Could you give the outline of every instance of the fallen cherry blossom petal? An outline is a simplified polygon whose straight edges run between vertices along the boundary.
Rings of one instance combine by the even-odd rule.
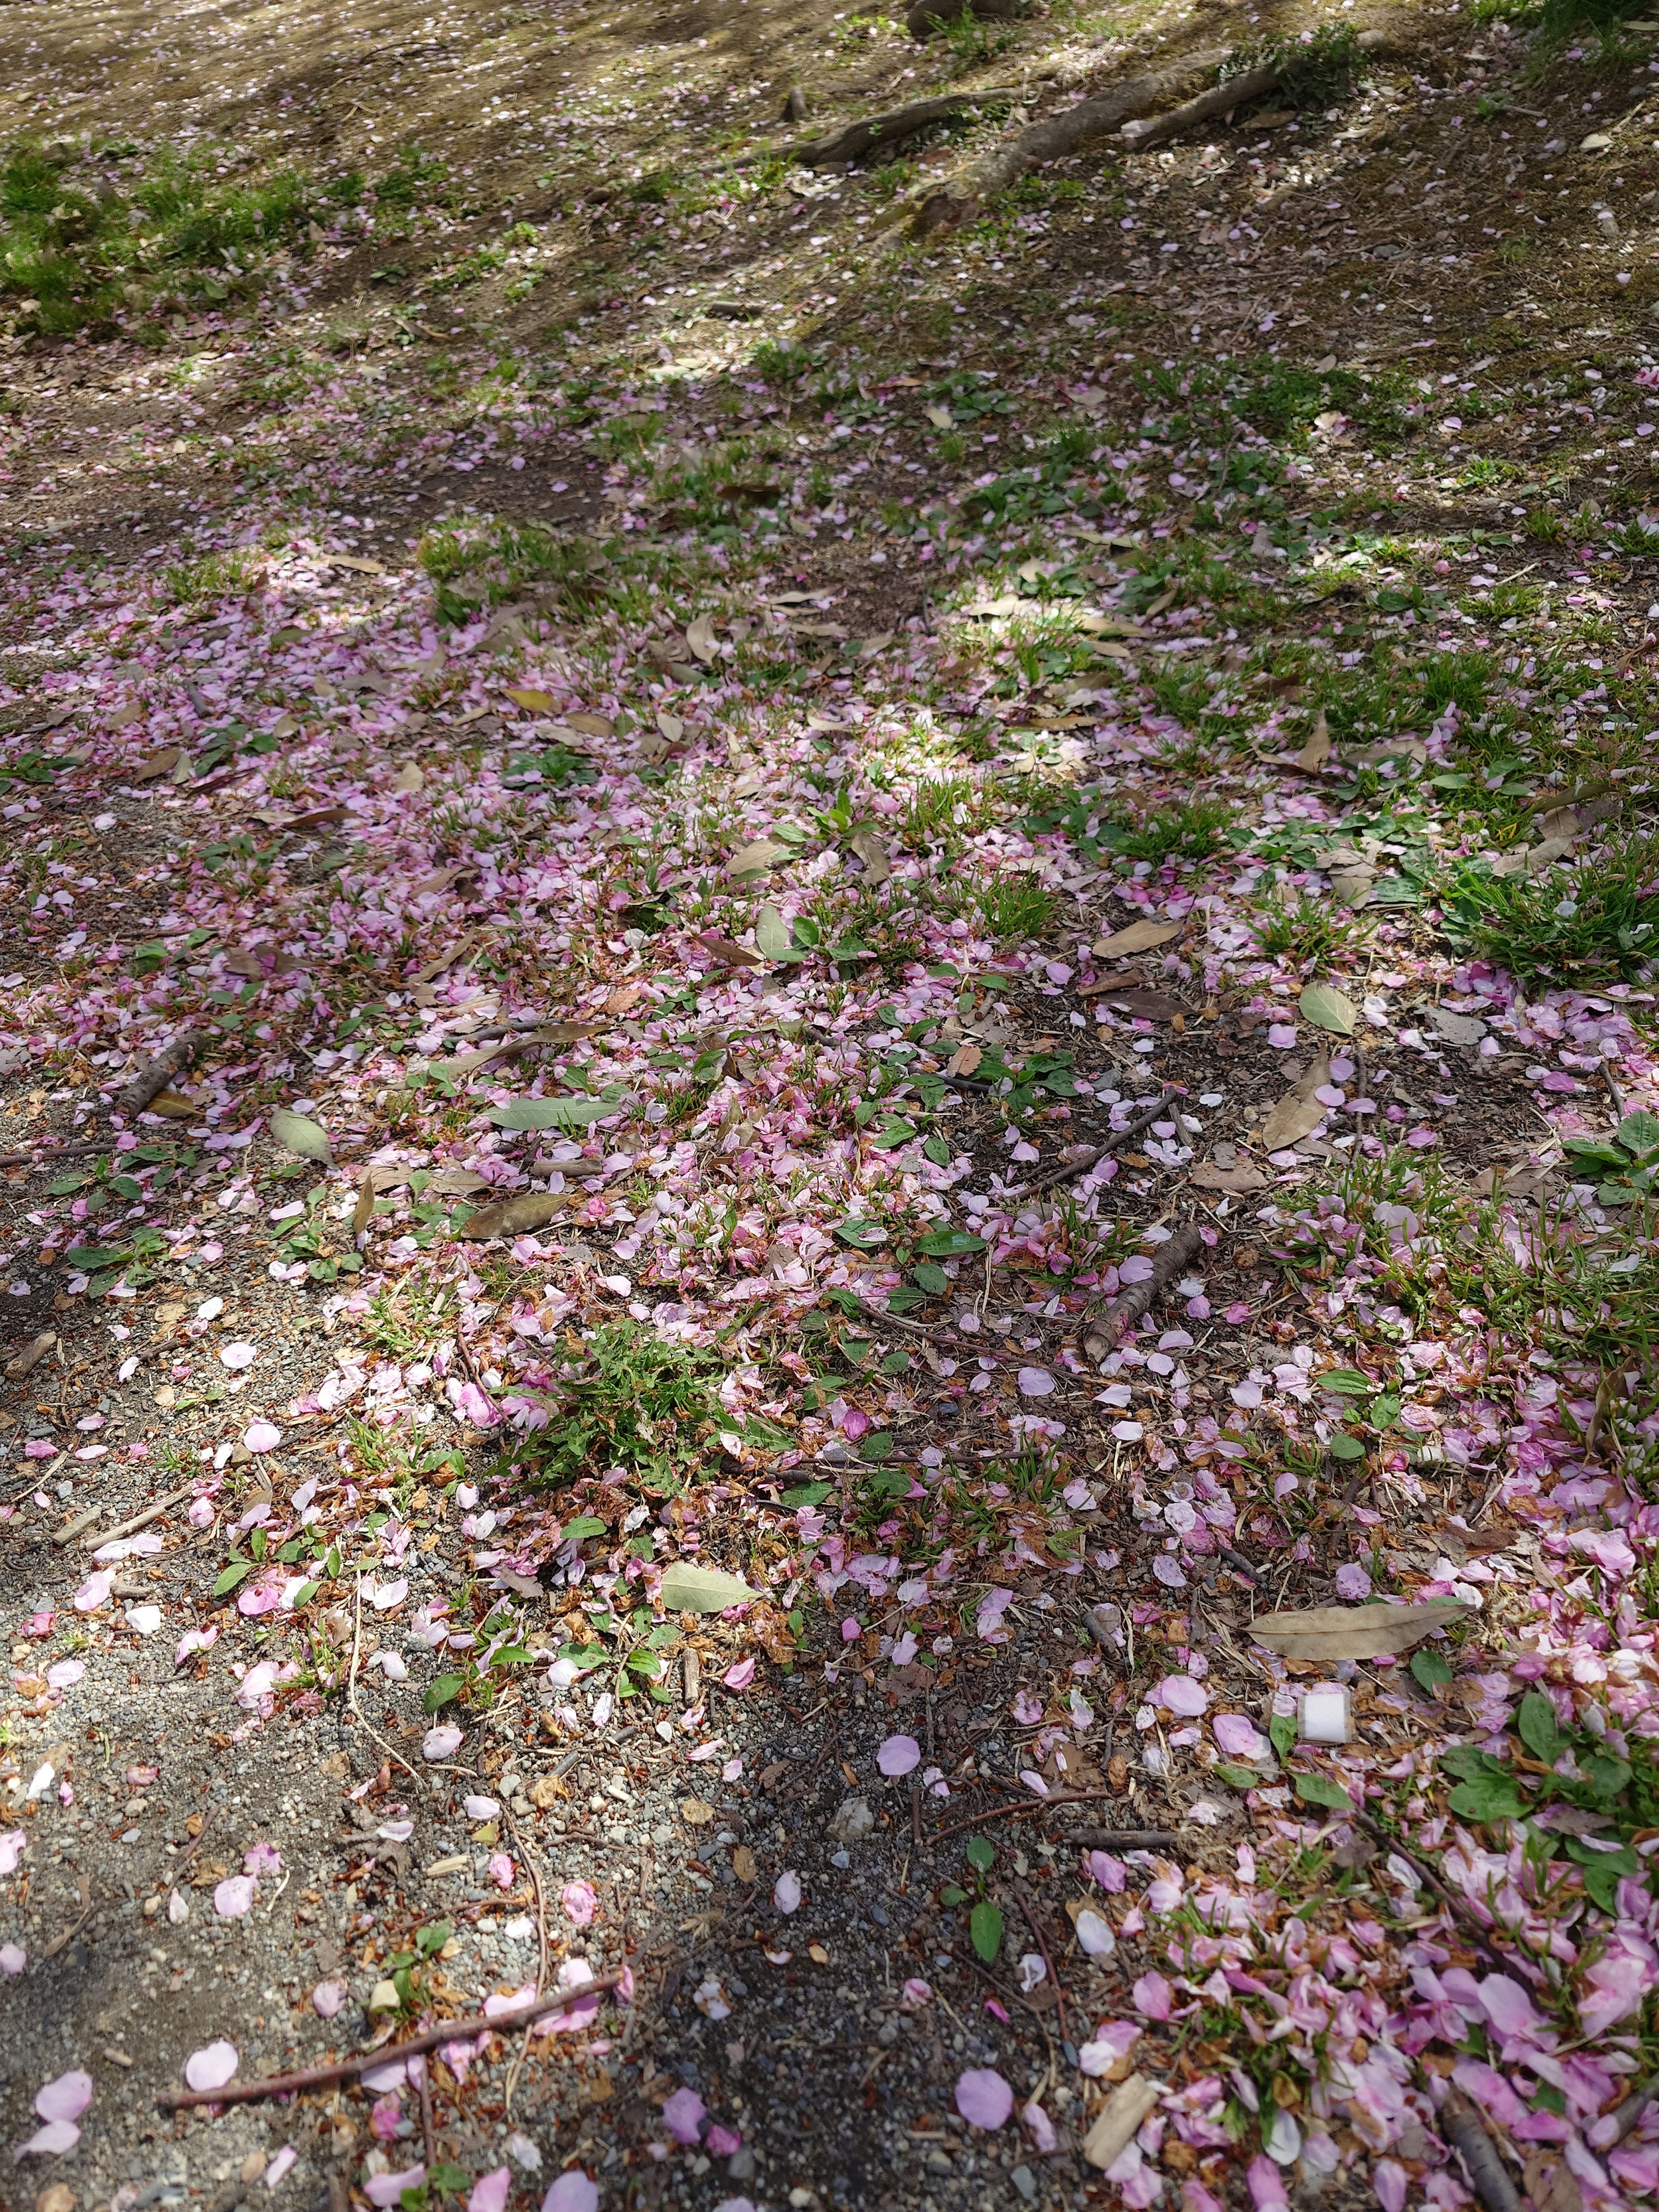
[[[999,2072],[988,2069],[973,2069],[962,2073],[955,2087],[956,2110],[971,2124],[991,2131],[1001,2128],[1012,2114],[1014,2100],[1012,2088]]]
[[[217,1884],[213,1892],[214,1910],[222,1918],[244,1917],[251,1909],[255,1897],[257,1884],[252,1877],[238,1875],[227,1878]]]
[[[185,2062],[185,2078],[188,2087],[202,2093],[221,2088],[234,2077],[240,2064],[240,2055],[234,2045],[222,2038],[194,2051]]]
[[[876,1763],[882,1774],[890,1778],[896,1778],[910,1773],[921,1761],[921,1747],[915,1737],[900,1735],[889,1737],[878,1747]]]
[[[554,2181],[543,2199],[541,2212],[599,2212],[599,2193],[596,2184],[581,2168],[573,2167],[562,2173]]]
[[[451,1724],[441,1724],[427,1730],[422,1744],[422,1756],[429,1762],[438,1762],[448,1759],[459,1750],[464,1739],[464,1730]]]

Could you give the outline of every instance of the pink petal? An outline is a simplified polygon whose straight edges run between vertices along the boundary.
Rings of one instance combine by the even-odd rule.
[[[775,1905],[781,1913],[789,1915],[798,1910],[802,1899],[801,1882],[798,1872],[787,1869],[780,1874],[775,1885],[773,1898]]]
[[[1021,1366],[1018,1375],[1018,1385],[1022,1395],[1029,1396],[1042,1396],[1051,1394],[1055,1387],[1053,1374],[1045,1369],[1034,1366]]]
[[[511,2176],[508,2167],[503,2166],[484,2175],[475,2184],[467,2199],[467,2212],[505,2212],[511,2190]]]
[[[424,2183],[426,2169],[422,2163],[399,2173],[384,2173],[369,2176],[362,2185],[364,2191],[372,2204],[379,2208],[389,2208],[398,2205],[404,2190],[420,2187]]]
[[[487,1869],[489,1878],[503,1891],[511,1890],[515,1878],[514,1862],[509,1854],[499,1851],[490,1854]]]
[[[597,2185],[586,2173],[579,2168],[573,2167],[559,2176],[548,2191],[544,2199],[541,2212],[598,2212],[599,2197]]]
[[[1021,2120],[1030,2134],[1036,2149],[1042,2155],[1051,2154],[1058,2147],[1058,2136],[1052,2121],[1042,2106],[1033,2099],[1021,2112]]]
[[[569,1919],[577,1927],[586,1927],[593,1922],[599,1898],[592,1885],[584,1880],[575,1880],[565,1884],[561,1892],[561,1902]]]
[[[279,1850],[269,1843],[261,1841],[254,1844],[244,1854],[241,1870],[247,1875],[280,1875],[283,1870],[283,1860]]]
[[[265,2169],[263,2179],[267,2191],[274,2191],[298,2160],[298,2153],[292,2145],[284,2145],[274,2156]]]
[[[1161,1974],[1152,1972],[1138,1978],[1133,1986],[1132,1996],[1136,2008],[1146,2018],[1160,2021],[1170,2019],[1173,2005],[1173,1993],[1170,1984]]]
[[[716,2124],[710,2127],[705,2142],[705,2148],[710,2155],[716,2157],[729,2157],[736,2154],[742,2147],[742,2137],[740,2134],[722,2125]]]
[[[1252,2160],[1247,2173],[1248,2186],[1256,2212],[1285,2212],[1289,2203],[1282,2177],[1277,2166],[1264,2155],[1258,2154]]]
[[[1209,1704],[1208,1692],[1197,1680],[1184,1673],[1166,1676],[1152,1692],[1152,1702],[1164,1705],[1178,1717],[1195,1717],[1205,1712]]]
[[[68,2072],[44,2086],[35,2096],[33,2109],[42,2120],[71,2122],[78,2120],[93,2099],[93,2081],[89,2073],[77,2069]]]
[[[0,1834],[0,1877],[14,1873],[21,1861],[27,1845],[27,1832],[21,1828]]]
[[[1003,2076],[994,2069],[978,2069],[964,2071],[956,2085],[955,2099],[957,2112],[971,2124],[991,2130],[1000,2128],[1008,2119],[1013,2109],[1013,2091]]]
[[[74,2122],[53,2121],[44,2126],[18,2147],[15,2154],[18,2158],[31,2155],[63,2155],[74,2149],[80,2139],[82,2130]]]
[[[886,1777],[896,1778],[909,1773],[920,1764],[921,1756],[921,1746],[915,1737],[902,1735],[889,1737],[879,1747],[877,1756],[878,1769]]]
[[[464,1738],[462,1729],[447,1724],[434,1727],[428,1731],[422,1741],[422,1755],[428,1761],[435,1762],[448,1759],[459,1748]]]
[[[1271,1750],[1271,1744],[1246,1716],[1231,1713],[1216,1715],[1212,1725],[1218,1746],[1231,1759],[1255,1759],[1265,1758]]]
[[[926,1980],[913,1977],[907,1979],[902,1985],[901,1995],[902,2006],[908,2011],[917,2011],[930,2002],[933,1995],[930,1984]]]
[[[346,1999],[348,1993],[345,1984],[337,1980],[326,1980],[319,1984],[313,1990],[311,2001],[314,2010],[320,2018],[332,2019],[338,2014]]]
[[[729,1689],[740,1690],[747,1687],[753,1682],[756,1670],[756,1661],[750,1656],[744,1659],[727,1669],[722,1677],[723,1685]]]
[[[50,1687],[58,1690],[66,1689],[83,1679],[86,1670],[84,1662],[76,1658],[67,1658],[55,1662],[47,1668],[46,1678]]]
[[[701,2138],[706,2111],[702,2100],[690,2087],[683,2087],[668,2098],[662,2108],[663,2123],[678,2142],[689,2146],[697,2143]]]
[[[1354,1603],[1361,1602],[1370,1595],[1372,1585],[1369,1572],[1358,1564],[1349,1563],[1339,1568],[1334,1577],[1334,1586],[1338,1595],[1346,1601]]]
[[[99,1571],[88,1577],[76,1590],[73,1601],[76,1611],[88,1612],[97,1610],[107,1601],[113,1578],[108,1571]]]
[[[27,1954],[22,1948],[15,1943],[8,1943],[0,1947],[0,1972],[9,1976],[15,1976],[23,1972],[27,1966]]]
[[[215,1888],[213,1899],[216,1911],[220,1917],[230,1918],[246,1916],[250,1910],[254,1898],[256,1885],[253,1877],[237,1875],[221,1881]]]
[[[276,1449],[282,1443],[282,1432],[268,1421],[259,1420],[252,1424],[245,1434],[244,1442],[249,1453],[262,1454]]]
[[[497,1818],[501,1811],[500,1802],[492,1797],[469,1794],[463,1800],[464,1809],[468,1818],[483,1822]]]
[[[239,2052],[233,2044],[222,2039],[194,2051],[185,2063],[185,2077],[188,2087],[198,2091],[209,2091],[224,2087],[236,2074],[240,2063]]]

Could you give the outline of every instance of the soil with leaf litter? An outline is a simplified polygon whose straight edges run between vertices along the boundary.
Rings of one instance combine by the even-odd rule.
[[[1294,9],[1246,11],[1203,35],[1149,9],[945,25],[749,6],[724,21],[457,8],[226,21],[183,46],[165,18],[32,10],[0,179],[9,534],[0,613],[0,1143],[7,1180],[0,1553],[13,1666],[0,1743],[6,2206],[612,2208],[1416,2205],[1597,2212],[1659,2192],[1652,1332],[1655,930],[1651,25],[1540,11],[1390,12],[1379,51]],[[1146,75],[1160,106],[1270,64],[1273,90],[1184,129],[989,166],[1084,99]],[[975,103],[848,166],[816,159],[836,126],[949,89]],[[250,2084],[334,2062],[335,2077],[239,2102]]]

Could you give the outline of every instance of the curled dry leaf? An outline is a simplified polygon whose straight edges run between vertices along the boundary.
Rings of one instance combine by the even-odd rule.
[[[1309,738],[1295,757],[1297,765],[1306,772],[1316,772],[1325,767],[1331,757],[1332,746],[1325,711],[1322,708],[1317,713]]]
[[[1184,927],[1182,922],[1161,923],[1143,918],[1097,941],[1091,949],[1096,957],[1122,957],[1156,948],[1181,936]]]
[[[1279,1150],[1309,1135],[1322,1118],[1326,1110],[1316,1094],[1330,1082],[1328,1055],[1321,1055],[1304,1078],[1274,1105],[1262,1127],[1261,1141],[1269,1152]]]
[[[717,657],[719,648],[714,638],[713,617],[706,613],[697,617],[687,628],[684,636],[688,648],[699,663],[708,665]]]
[[[1429,1634],[1463,1619],[1469,1608],[1456,1600],[1437,1599],[1419,1605],[1399,1607],[1382,1605],[1318,1607],[1266,1615],[1250,1625],[1251,1638],[1287,1658],[1319,1663],[1368,1659],[1407,1652]]]

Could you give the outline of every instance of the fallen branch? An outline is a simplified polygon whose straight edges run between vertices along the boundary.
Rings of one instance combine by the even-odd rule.
[[[1117,131],[1127,120],[1161,106],[1200,87],[1224,58],[1228,48],[1205,49],[1180,63],[1126,82],[1025,129],[1007,143],[992,149],[939,185],[930,185],[915,205],[914,228],[923,238],[950,231],[977,218],[988,203],[1008,189],[1030,167],[1068,156],[1088,140]]]
[[[1000,86],[982,89],[958,92],[914,102],[898,109],[857,120],[824,138],[801,143],[786,150],[789,157],[808,167],[821,168],[855,161],[878,144],[883,150],[969,107],[1020,97],[1022,87]]]
[[[924,1834],[924,1842],[929,1847],[955,1834],[965,1832],[1002,1817],[1029,1817],[1061,1804],[1095,1802],[1110,1794],[1107,1790],[1065,1794],[989,1808]]]
[[[84,1540],[98,1547],[135,1533],[193,1495],[194,1482],[172,1492],[144,1510],[112,1527],[85,1536]],[[53,1538],[54,1543],[61,1543],[64,1539],[61,1533]]]
[[[1126,144],[1133,149],[1158,144],[1199,124],[1249,105],[1279,88],[1280,64],[1268,64],[1243,73],[1201,94],[1181,106],[1153,118],[1127,123],[1120,133]],[[1373,30],[1360,33],[1358,46],[1366,52],[1375,52],[1387,44],[1386,33]]]
[[[1113,1131],[1109,1145],[1091,1150],[1022,1188],[1017,1194],[1023,1200],[1085,1172],[1126,1140],[1141,1133],[1172,1107],[1179,1094],[1170,1090],[1133,1114],[1121,1130]]]
[[[1176,1832],[1156,1829],[1114,1829],[1099,1826],[1067,1831],[1062,1840],[1066,1844],[1090,1848],[1127,1850],[1170,1850],[1183,1848],[1183,1839]]]
[[[1148,1279],[1131,1285],[1109,1307],[1097,1328],[1091,1332],[1085,1348],[1092,1359],[1114,1348],[1123,1334],[1138,1323],[1152,1304],[1158,1301],[1182,1272],[1205,1249],[1202,1232],[1199,1224],[1191,1221],[1175,1231],[1157,1250]],[[1097,1342],[1103,1348],[1099,1353],[1094,1349]]]
[[[113,1103],[111,1111],[123,1113],[129,1120],[143,1112],[178,1073],[190,1062],[207,1041],[200,1035],[187,1031],[181,1034],[142,1065]]]
[[[1521,2200],[1514,2183],[1473,2106],[1459,2090],[1451,2089],[1437,2117],[1439,2129],[1461,2157],[1473,2190],[1486,2212],[1521,2212]]]
[[[255,2102],[345,2081],[368,2070],[433,2051],[449,2042],[465,2040],[492,2032],[503,2033],[619,1985],[624,1969],[588,1980],[578,1987],[494,2016],[479,2015],[442,2022],[402,2043],[388,2045],[309,2069],[204,2091],[165,2089],[158,2094],[157,2105],[163,2110],[174,2111],[213,2105]]]

